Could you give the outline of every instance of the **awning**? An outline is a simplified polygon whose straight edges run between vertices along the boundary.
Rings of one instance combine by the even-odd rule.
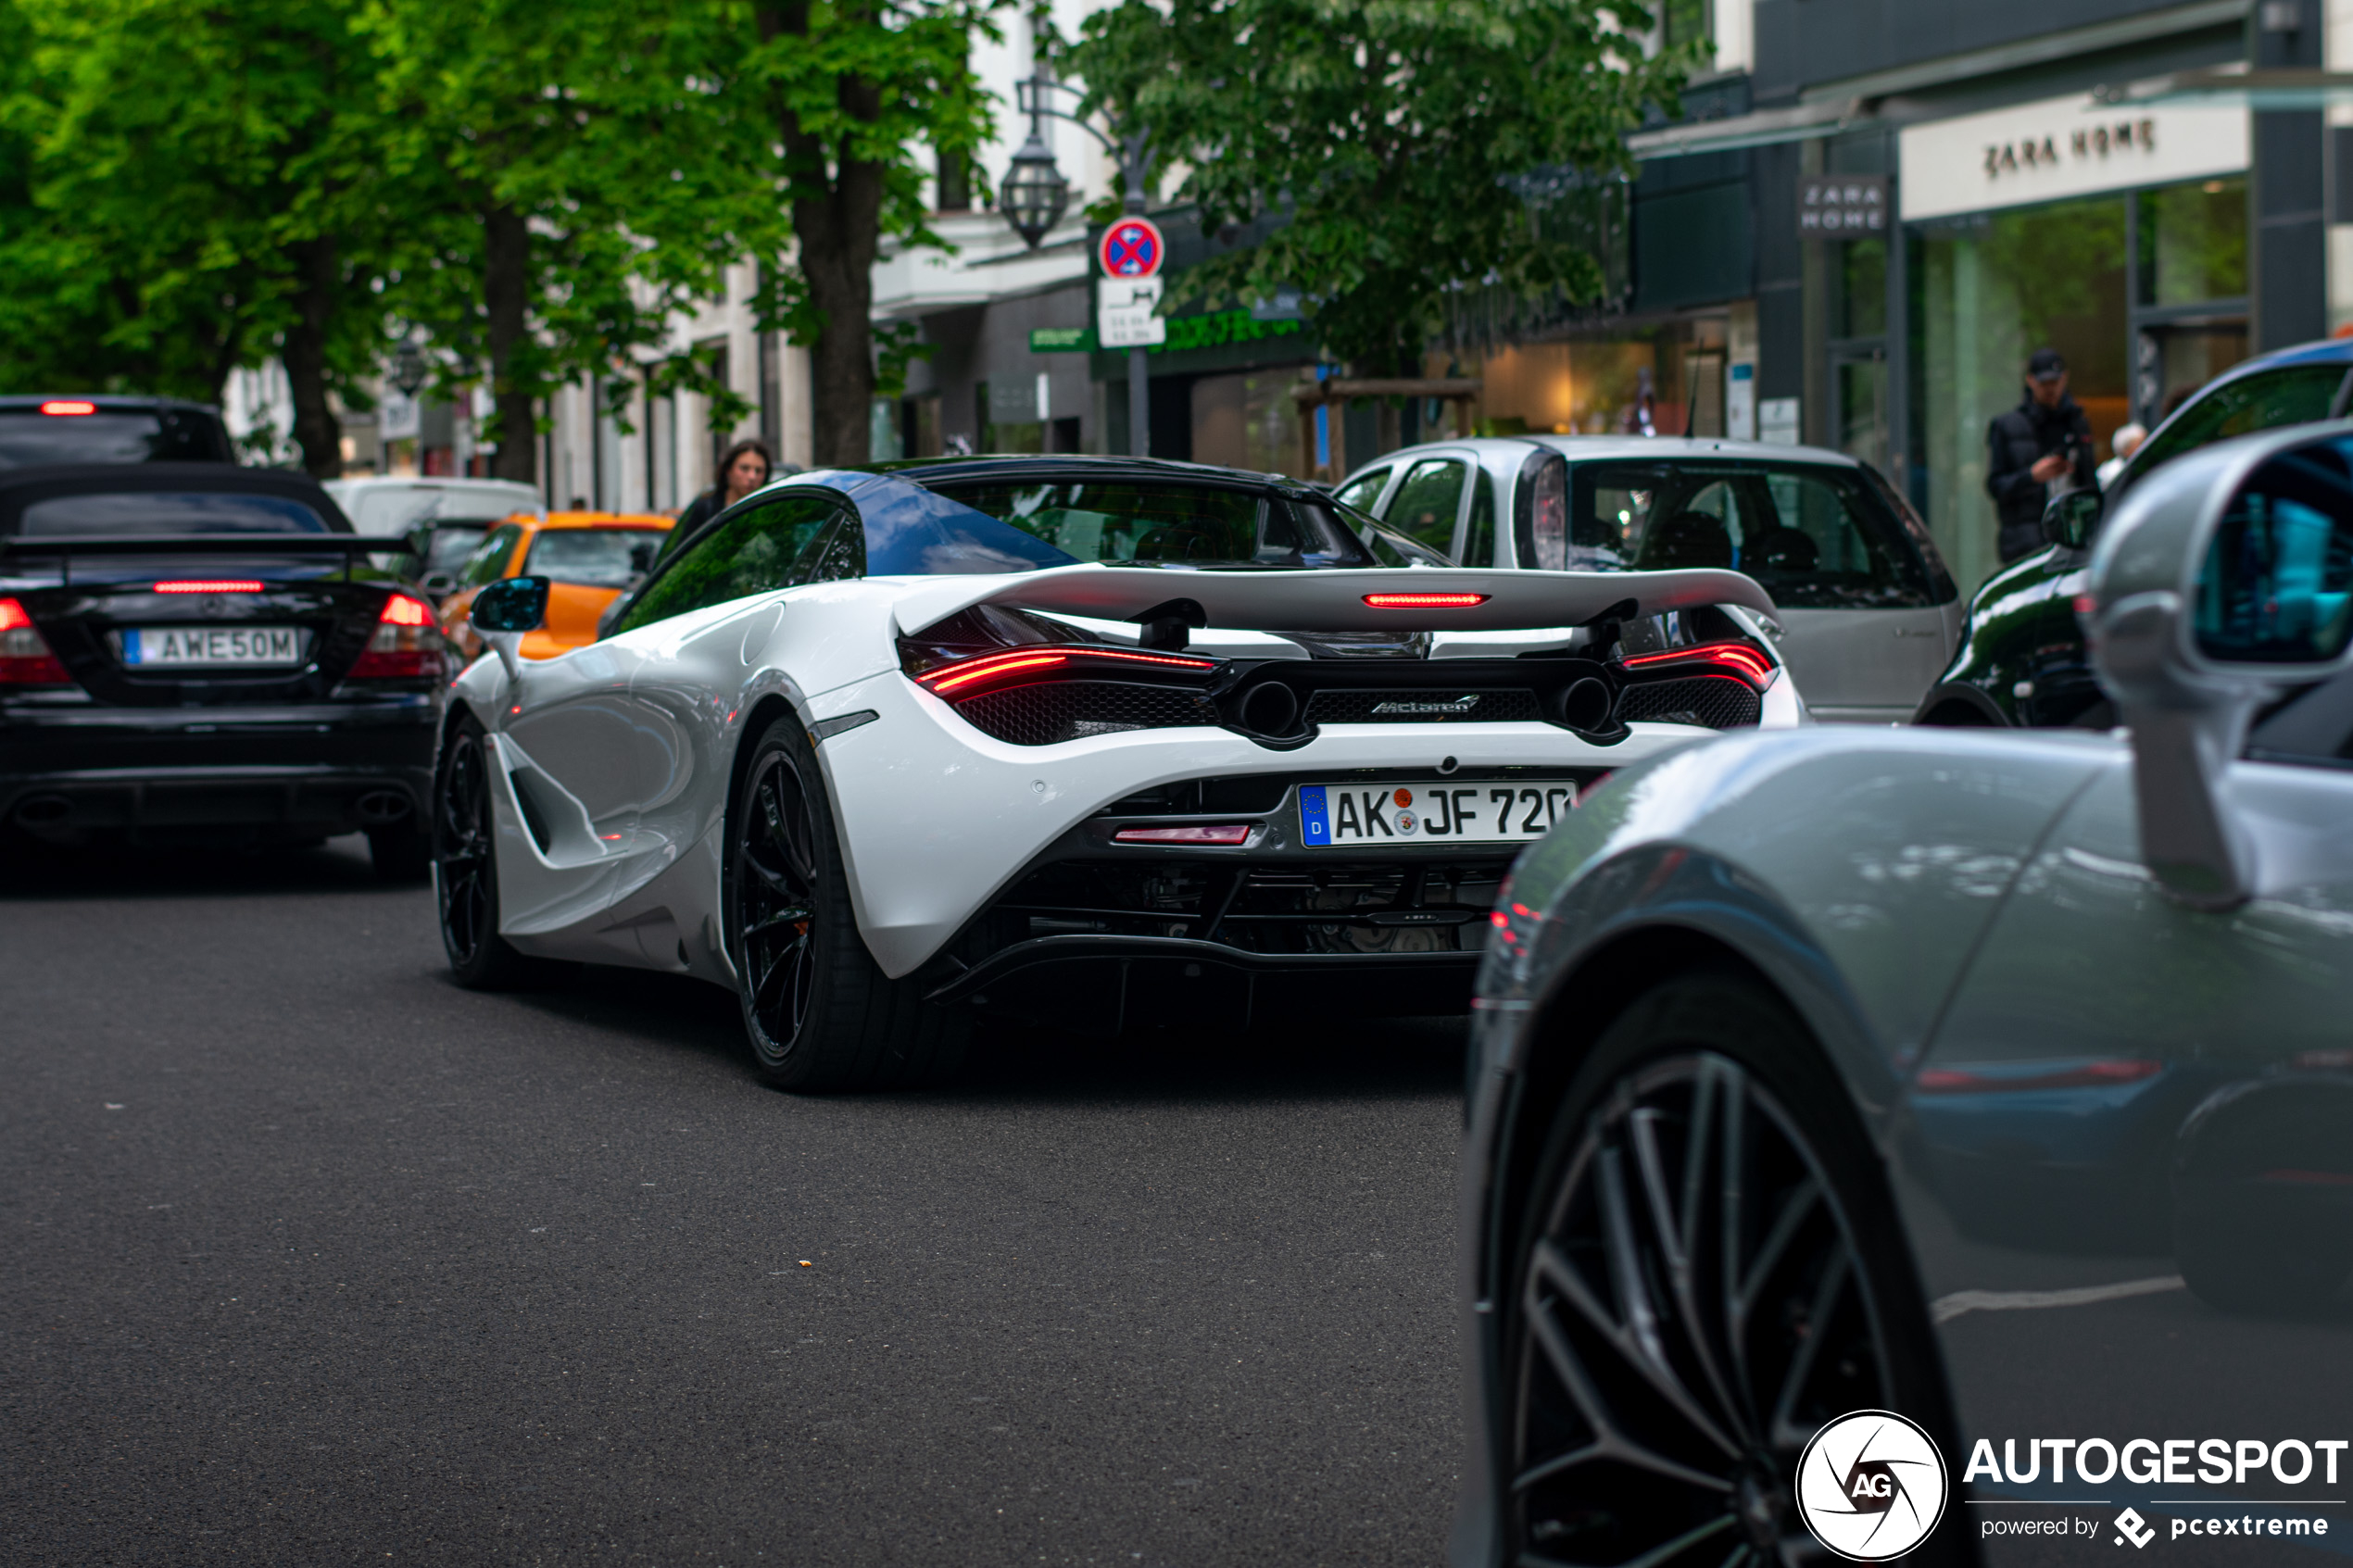
[[[1876,123],[1875,118],[1861,114],[1859,100],[1848,99],[1770,108],[1724,118],[1685,123],[1629,135],[1626,144],[1635,159],[1643,160],[1742,149],[1822,137]]]
[[[2353,102],[2353,72],[2302,69],[2246,69],[2224,67],[2182,71],[2100,90],[2094,94],[2103,102],[2122,106],[2192,104],[2214,107],[2241,107],[2257,111],[2313,110]]]

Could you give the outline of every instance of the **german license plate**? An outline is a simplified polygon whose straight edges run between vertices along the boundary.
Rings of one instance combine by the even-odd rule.
[[[124,663],[131,666],[265,666],[299,664],[303,658],[303,633],[296,627],[194,627],[126,629],[122,633]]]
[[[1573,809],[1577,792],[1573,783],[1558,781],[1523,784],[1491,782],[1454,784],[1424,782],[1412,784],[1306,784],[1298,789],[1302,843],[1308,847],[1362,848],[1373,845],[1525,842],[1541,836]]]

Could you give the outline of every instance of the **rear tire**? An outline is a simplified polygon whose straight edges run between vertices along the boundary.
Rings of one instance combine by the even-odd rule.
[[[858,930],[835,824],[815,753],[797,718],[788,714],[773,722],[754,744],[731,815],[725,895],[726,929],[746,1029],[758,1070],[775,1087],[804,1093],[918,1086],[946,1079],[960,1064],[971,1033],[967,1016],[925,1003],[912,977],[892,980],[882,973]]]
[[[373,831],[368,834],[372,865],[379,882],[405,885],[424,880],[432,871],[434,859],[428,833],[410,821]]]
[[[497,834],[491,794],[494,770],[482,725],[469,713],[451,730],[436,771],[434,799],[433,865],[441,932],[455,979],[469,989],[492,990],[512,987],[528,975],[529,960],[498,935],[499,909],[495,847]]]

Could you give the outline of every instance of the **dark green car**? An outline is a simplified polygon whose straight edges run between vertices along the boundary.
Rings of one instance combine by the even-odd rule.
[[[2056,505],[2045,521],[2047,547],[2013,563],[1985,582],[1970,602],[1957,653],[1919,706],[1913,722],[1931,725],[2110,728],[2117,722],[2113,705],[2095,677],[2074,603],[2082,594],[2101,513],[2147,473],[2179,457],[2219,441],[2273,428],[2343,417],[2353,399],[2353,340],[2337,339],[2289,348],[2247,361],[2209,383],[2154,432],[2101,496],[2083,493]]]

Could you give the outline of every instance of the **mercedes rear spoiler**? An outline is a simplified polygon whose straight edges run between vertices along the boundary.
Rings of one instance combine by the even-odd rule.
[[[1640,617],[1708,606],[1735,606],[1774,618],[1774,601],[1756,581],[1736,571],[1713,569],[1615,572],[1462,569],[1215,570],[1117,567],[1088,564],[1000,575],[944,577],[918,587],[897,604],[900,630],[913,633],[967,608],[984,604],[1114,621],[1133,620],[1178,601],[1191,601],[1210,627],[1253,631],[1511,631],[1585,625],[1632,601]]]
[[[363,556],[414,556],[407,539],[349,534],[293,533],[204,533],[195,534],[17,537],[0,540],[0,565],[23,558],[58,559],[61,585],[70,585],[72,563],[76,557],[206,556],[247,560],[273,558],[342,557],[345,578],[349,578],[354,558]]]

